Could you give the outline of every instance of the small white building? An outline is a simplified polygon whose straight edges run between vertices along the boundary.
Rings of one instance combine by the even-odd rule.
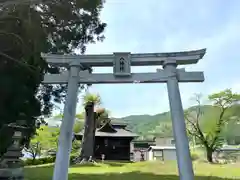
[[[175,146],[151,146],[148,148],[147,155],[147,160],[151,161],[154,160],[160,160],[164,161],[173,160],[177,160],[176,151],[176,150]]]

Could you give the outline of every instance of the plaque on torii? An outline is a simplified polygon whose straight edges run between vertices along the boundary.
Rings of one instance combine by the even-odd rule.
[[[114,76],[118,77],[122,77],[131,76],[131,54],[129,53],[114,53],[114,55],[113,70]]]
[[[177,65],[196,64],[204,55],[207,49],[201,49],[201,50],[165,53],[143,53],[139,54],[123,53],[119,53],[95,55],[68,55],[46,54],[42,54],[42,57],[45,58],[48,63],[55,66],[66,67],[69,69],[61,74],[45,74],[43,83],[48,84],[68,84],[67,96],[64,111],[64,115],[61,127],[59,141],[60,141],[57,154],[54,171],[53,180],[67,180],[68,178],[69,157],[70,157],[72,134],[75,117],[78,91],[79,84],[102,84],[106,83],[110,84],[119,83],[132,83],[136,82],[141,83],[166,83],[168,92],[169,102],[173,129],[176,145],[176,151],[180,180],[193,180],[194,176],[185,124],[184,115],[178,82],[204,82],[204,76],[203,72],[186,72],[185,69],[177,69]],[[156,72],[142,73],[131,73],[131,66],[156,66],[158,65],[162,65],[163,69],[157,69]],[[113,67],[113,73],[89,73],[89,71],[82,70],[82,67]]]

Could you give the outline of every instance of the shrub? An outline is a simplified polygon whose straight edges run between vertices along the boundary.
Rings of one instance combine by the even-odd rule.
[[[27,159],[24,161],[24,165],[26,166],[33,165],[38,165],[42,164],[53,163],[55,161],[55,157],[46,157],[42,158],[39,158],[34,160],[32,159]]]
[[[194,161],[199,159],[200,158],[198,153],[194,152],[191,152],[191,159]]]
[[[24,162],[24,166],[37,165],[47,164],[50,163],[54,163],[56,158],[55,156],[48,156],[50,157],[39,158],[34,160],[30,159],[27,159],[22,162]],[[76,158],[76,155],[71,155],[70,157],[70,161],[71,163],[73,159]]]

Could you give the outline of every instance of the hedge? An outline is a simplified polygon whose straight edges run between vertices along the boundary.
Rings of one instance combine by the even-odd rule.
[[[32,159],[27,159],[23,161],[24,166],[39,165],[51,163],[54,163],[56,158],[55,156],[48,156],[50,157],[39,158],[34,160]],[[74,161],[72,160],[74,159],[78,156],[74,155],[71,155],[70,158],[70,162]]]

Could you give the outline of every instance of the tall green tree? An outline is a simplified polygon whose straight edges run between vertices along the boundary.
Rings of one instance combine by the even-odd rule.
[[[35,161],[36,157],[40,156],[45,152],[49,151],[50,150],[56,150],[57,144],[57,138],[59,130],[59,128],[57,128],[49,127],[44,125],[37,129],[36,134],[32,137],[28,147],[25,147],[24,150],[29,153],[32,158],[33,161]]]
[[[94,150],[95,134],[96,128],[100,126],[108,117],[108,113],[106,109],[104,108],[98,108],[101,103],[101,99],[99,95],[98,94],[94,94],[86,93],[83,97],[83,104],[85,108],[85,115],[84,130],[84,134],[82,138],[82,146],[79,161],[84,162],[90,158],[90,156],[93,156]]]
[[[29,145],[28,148],[23,149],[27,152],[28,152],[32,159],[33,164],[34,162],[35,161],[37,157],[41,156],[42,152],[41,144],[38,140],[37,142],[37,139],[32,139],[34,140],[31,140]]]
[[[11,142],[12,131],[4,129],[4,125],[21,120],[26,120],[26,125],[30,128],[26,135],[26,142],[29,142],[30,137],[34,134],[36,127],[36,121],[44,115],[50,115],[54,101],[59,103],[64,101],[66,86],[54,85],[41,85],[44,73],[57,73],[63,70],[58,68],[49,66],[41,57],[41,53],[59,53],[64,54],[69,53],[73,53],[76,48],[80,49],[81,53],[85,52],[87,44],[103,40],[104,36],[102,34],[106,24],[101,22],[99,18],[100,11],[103,7],[103,0],[97,0],[86,1],[78,0],[58,0],[52,1],[46,0],[24,1],[14,1],[2,0],[0,6],[0,38],[1,42],[0,47],[0,110],[0,140],[1,144],[0,149],[0,156],[4,153]],[[6,137],[6,131],[8,134]]]
[[[93,156],[94,148],[95,135],[96,123],[95,115],[94,110],[96,106],[101,104],[101,99],[99,94],[95,94],[87,93],[83,96],[83,105],[85,110],[84,115],[85,113],[84,130],[84,131],[82,139],[82,147],[80,151],[79,161],[82,162],[88,161],[89,158],[90,160],[90,156]]]
[[[50,151],[52,156],[53,154],[52,152],[57,152],[59,133],[60,135],[60,128],[58,127],[49,127],[45,125],[42,125],[41,127],[37,129],[36,133],[31,139],[29,146],[24,148],[24,150],[30,154],[32,158],[33,162],[35,160],[37,156],[45,155],[49,155],[49,153]],[[79,152],[80,144],[80,142],[74,140],[72,148],[72,153],[74,153]],[[74,126],[74,130],[78,132],[83,125],[82,122],[76,122]]]
[[[203,123],[202,118],[204,114],[201,103],[201,96],[196,95],[195,99],[197,103],[197,105],[185,112],[185,117],[187,124],[187,129],[189,134],[197,139],[204,147],[206,151],[208,161],[213,163],[213,153],[223,145],[224,141],[223,133],[225,128],[227,124],[233,120],[232,117],[235,116],[235,112],[229,111],[232,107],[240,102],[240,94],[234,93],[229,89],[216,93],[209,95],[208,98],[213,104],[216,108],[218,113],[216,115],[212,116],[205,120],[206,124]]]

